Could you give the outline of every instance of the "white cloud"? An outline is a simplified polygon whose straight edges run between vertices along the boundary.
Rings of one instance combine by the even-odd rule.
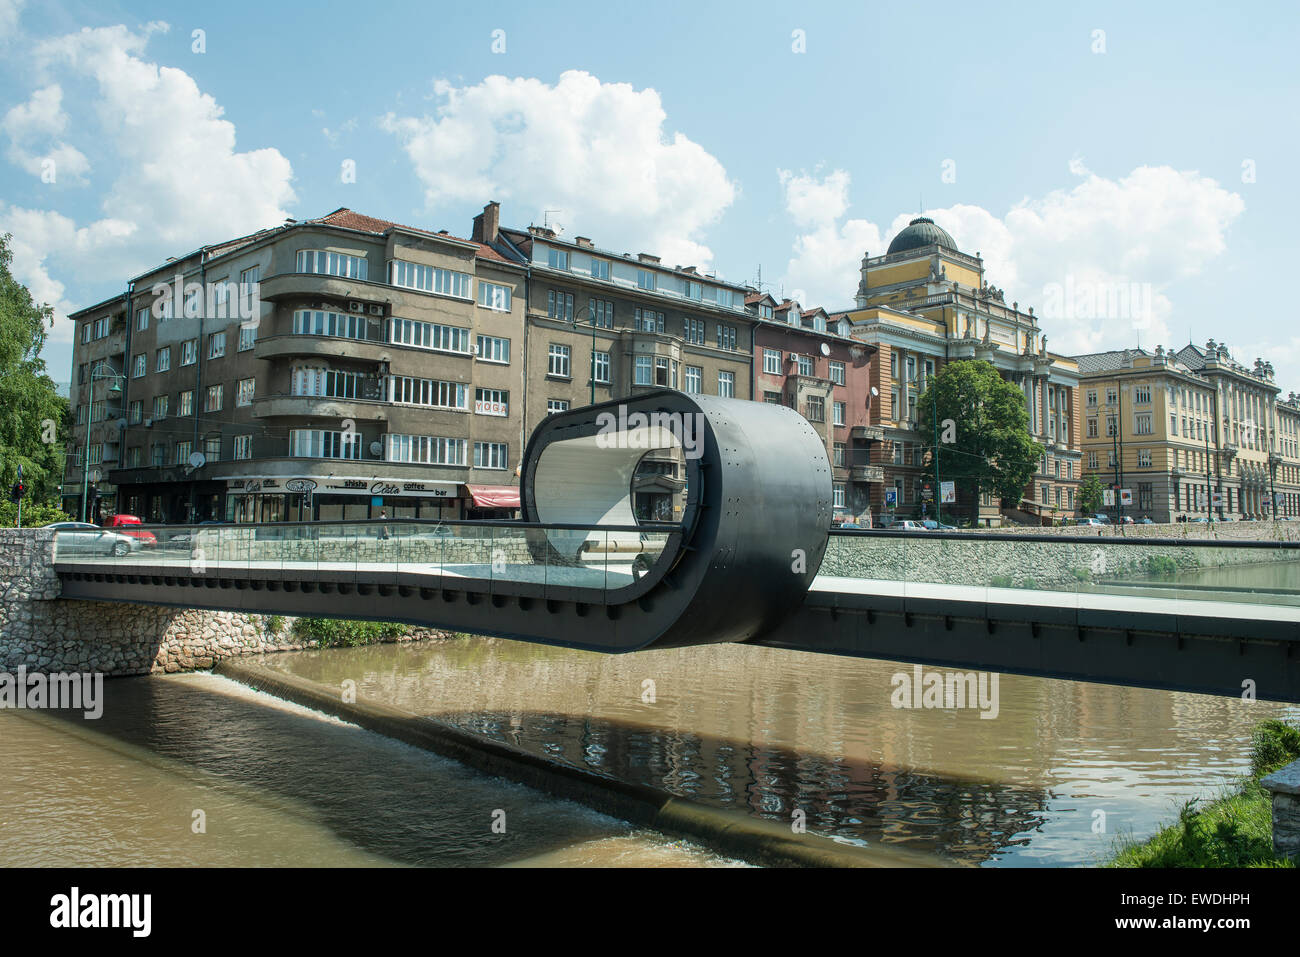
[[[232,237],[282,221],[293,198],[291,163],[274,148],[238,152],[235,128],[212,97],[202,92],[187,72],[148,61],[143,56],[150,35],[167,30],[166,24],[149,23],[137,34],[122,26],[86,30],[40,42],[35,49],[35,73],[77,82],[89,80],[96,94],[90,103],[98,128],[82,131],[97,155],[112,159],[119,173],[102,198],[102,218],[80,226],[55,209],[26,209],[0,203],[0,230],[14,233],[14,271],[40,301],[50,301],[61,315],[73,307],[65,299],[64,275],[90,281],[122,278],[181,250]],[[62,135],[73,125],[63,111],[60,85],[47,85],[5,117],[5,129],[17,145],[16,133]],[[75,163],[76,148],[61,143],[63,161]],[[71,333],[56,326],[56,341]]]
[[[880,254],[883,244],[879,228],[868,220],[850,219],[842,223],[837,222],[849,208],[848,196],[851,178],[845,170],[836,170],[825,176],[777,170],[784,190],[787,213],[805,230],[796,237],[783,286],[785,295],[799,299],[804,306],[822,305],[832,309],[851,304],[858,281],[860,260],[864,252]]]
[[[15,106],[6,113],[0,127],[11,138],[7,154],[11,162],[37,177],[47,177],[46,182],[68,182],[85,183],[84,176],[89,170],[89,162],[83,153],[61,140],[56,143],[48,142],[62,136],[68,125],[68,117],[62,107],[62,89],[57,83],[35,91],[26,103]],[[47,147],[44,152],[39,152],[38,142]]]
[[[1078,157],[1068,167],[1082,182],[1035,199],[1025,198],[1001,217],[978,206],[960,205],[925,212],[952,235],[961,251],[983,255],[986,280],[1004,290],[1008,301],[1019,300],[1022,309],[1034,305],[1054,351],[1068,354],[1129,346],[1170,344],[1175,307],[1167,292],[1174,282],[1197,274],[1226,249],[1228,228],[1244,209],[1243,199],[1205,176],[1168,167],[1140,167],[1116,180],[1092,174]],[[877,255],[914,216],[898,215],[881,240],[875,226],[864,219],[838,223],[833,211],[848,204],[835,202],[809,203],[814,191],[782,173],[790,214],[806,230],[796,237],[786,282],[809,287],[813,299],[837,304],[849,302],[858,279],[857,268],[863,249]],[[1131,293],[1129,308],[1108,315],[1118,298]],[[1070,310],[1049,308],[1062,303],[1064,290],[1074,290]],[[1097,294],[1092,312],[1084,309],[1088,292]],[[810,217],[809,208],[819,210],[820,218]]]
[[[433,88],[438,105],[433,116],[383,116],[380,126],[397,137],[412,162],[431,210],[446,202],[519,201],[529,205],[507,215],[507,222],[530,215],[539,224],[549,209],[569,234],[587,233],[603,245],[657,253],[670,263],[709,265],[713,252],[699,240],[704,229],[717,220],[734,199],[737,191],[719,160],[682,134],[665,132],[666,115],[658,93],[652,89],[636,90],[628,84],[604,83],[588,73],[573,70],[563,73],[553,86],[536,79],[492,76],[473,86],[457,87],[440,79]]]
[[[6,41],[15,35],[18,30],[18,23],[22,10],[25,5],[25,0],[0,0],[0,42]]]

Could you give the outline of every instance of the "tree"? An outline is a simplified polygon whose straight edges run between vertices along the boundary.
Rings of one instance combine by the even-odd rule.
[[[1026,400],[1019,388],[1003,379],[991,364],[982,360],[952,361],[930,380],[925,393],[917,400],[916,409],[920,419],[930,418],[937,434],[938,469],[941,481],[954,481],[971,495],[971,525],[977,525],[980,496],[986,492],[1019,501],[1045,450],[1029,436]],[[932,457],[930,468],[933,473],[935,464]]]
[[[29,503],[56,504],[64,467],[63,440],[67,433],[68,401],[58,394],[55,383],[46,373],[41,351],[47,336],[47,326],[54,324],[51,306],[35,304],[27,288],[13,278],[10,269],[12,254],[9,244],[11,235],[0,236],[0,411],[0,486],[6,493],[16,481],[18,467],[21,463]]]
[[[1104,487],[1097,475],[1091,473],[1081,482],[1077,495],[1077,501],[1082,512],[1087,515],[1092,515],[1096,513],[1102,502]]]

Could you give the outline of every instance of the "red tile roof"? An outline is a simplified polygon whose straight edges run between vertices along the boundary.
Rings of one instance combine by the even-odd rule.
[[[340,208],[323,217],[305,221],[310,224],[332,225],[364,232],[382,234],[396,228],[437,238],[443,238],[470,244],[477,247],[477,257],[503,262],[512,262],[488,245],[460,237],[396,223],[362,214],[346,208]]]

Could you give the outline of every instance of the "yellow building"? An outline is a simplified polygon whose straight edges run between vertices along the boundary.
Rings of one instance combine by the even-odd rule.
[[[1033,523],[1074,517],[1083,459],[1080,446],[1079,369],[1073,358],[1051,353],[1031,307],[1022,312],[1018,303],[1007,304],[1001,291],[986,282],[982,259],[958,250],[951,236],[924,216],[900,231],[883,256],[863,255],[855,309],[845,314],[853,324],[853,337],[874,345],[879,351],[872,420],[885,428],[879,456],[886,477],[872,506],[889,516],[888,499],[894,500],[894,515],[913,515],[934,475],[925,465],[934,441],[932,424],[925,421],[915,405],[930,376],[950,360],[981,359],[989,362],[1025,394],[1031,434],[1047,451],[1019,503],[1000,503],[987,496],[980,506],[980,522],[996,526],[1007,520]]]

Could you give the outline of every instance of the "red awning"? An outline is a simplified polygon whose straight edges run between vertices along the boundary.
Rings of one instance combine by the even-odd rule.
[[[471,485],[467,484],[466,488],[473,502],[474,508],[520,509],[520,489],[516,486],[499,486]]]

